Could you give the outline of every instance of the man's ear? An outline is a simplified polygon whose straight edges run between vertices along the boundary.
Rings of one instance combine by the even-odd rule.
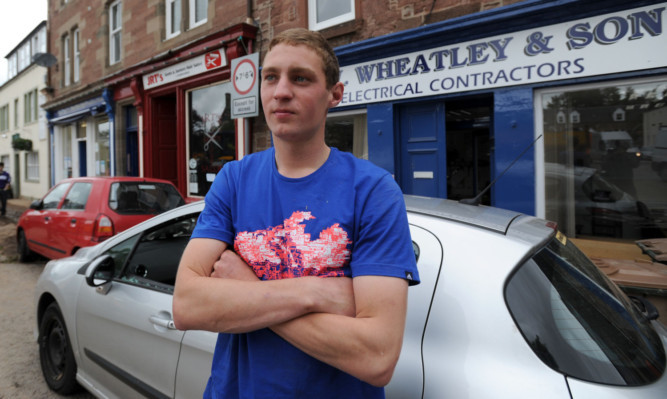
[[[335,107],[342,101],[344,90],[344,86],[342,82],[337,82],[330,90],[331,96],[329,108],[331,108]]]

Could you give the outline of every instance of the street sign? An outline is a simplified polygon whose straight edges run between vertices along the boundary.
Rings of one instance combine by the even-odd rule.
[[[231,115],[232,119],[252,117],[258,116],[259,110],[259,100],[258,96],[259,90],[259,53],[251,53],[253,54],[231,60],[231,78],[234,90],[232,91],[231,102]]]

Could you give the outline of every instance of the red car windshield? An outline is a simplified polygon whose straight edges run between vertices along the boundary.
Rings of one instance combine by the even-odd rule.
[[[118,182],[112,184],[109,197],[109,207],[119,214],[129,215],[148,214],[158,214],[185,204],[184,200],[178,191],[172,185],[164,183],[146,182]]]

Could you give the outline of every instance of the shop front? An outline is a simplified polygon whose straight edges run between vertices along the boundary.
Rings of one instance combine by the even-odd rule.
[[[47,111],[47,118],[51,140],[51,187],[64,178],[87,176],[114,176],[113,138],[112,134],[114,121],[112,100],[109,91],[100,89],[86,99],[63,107],[53,104],[51,109]]]
[[[252,42],[257,28],[246,24],[241,24],[200,40],[196,43],[172,50],[167,58],[163,57],[107,80],[107,84],[113,88],[118,118],[116,144],[123,155],[118,157],[119,168],[125,174],[160,178],[172,181],[184,196],[192,200],[201,199],[207,192],[215,176],[225,163],[241,158],[249,152],[249,123],[243,119],[231,119],[231,95],[234,87],[230,80],[231,61],[252,51]]]
[[[346,92],[341,105],[330,113],[331,123],[342,117],[357,141],[364,141],[369,159],[392,173],[405,193],[455,199],[479,197],[481,203],[532,214],[557,222],[560,229],[571,237],[583,237],[612,242],[664,237],[667,232],[667,162],[663,171],[659,144],[667,132],[667,56],[666,3],[653,1],[572,1],[558,2],[528,1],[399,33],[337,47]],[[354,129],[354,118],[368,122]]]

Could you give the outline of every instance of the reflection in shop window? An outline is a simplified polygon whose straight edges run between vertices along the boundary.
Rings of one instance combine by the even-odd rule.
[[[225,163],[235,159],[235,126],[231,116],[230,101],[232,87],[230,83],[225,83],[194,90],[188,93],[189,115],[189,152],[188,156],[189,180],[188,193],[193,196],[203,196],[208,192],[215,176]]]
[[[368,151],[366,121],[366,114],[342,115],[331,114],[327,119],[325,131],[325,140],[328,146],[337,148],[342,151],[353,153],[357,157],[363,159],[368,159]]]
[[[543,93],[541,97],[543,113],[545,171],[545,194],[546,218],[558,222],[559,229],[572,237],[615,238],[631,241],[640,239],[664,237],[667,232],[667,107],[664,102],[667,97],[667,81],[656,81],[644,83],[628,84]],[[579,114],[565,123],[563,115],[572,115],[575,111]],[[664,141],[666,147],[659,145]]]
[[[110,137],[109,133],[110,125],[108,119],[96,121],[95,156],[95,160],[96,176],[110,176]]]

